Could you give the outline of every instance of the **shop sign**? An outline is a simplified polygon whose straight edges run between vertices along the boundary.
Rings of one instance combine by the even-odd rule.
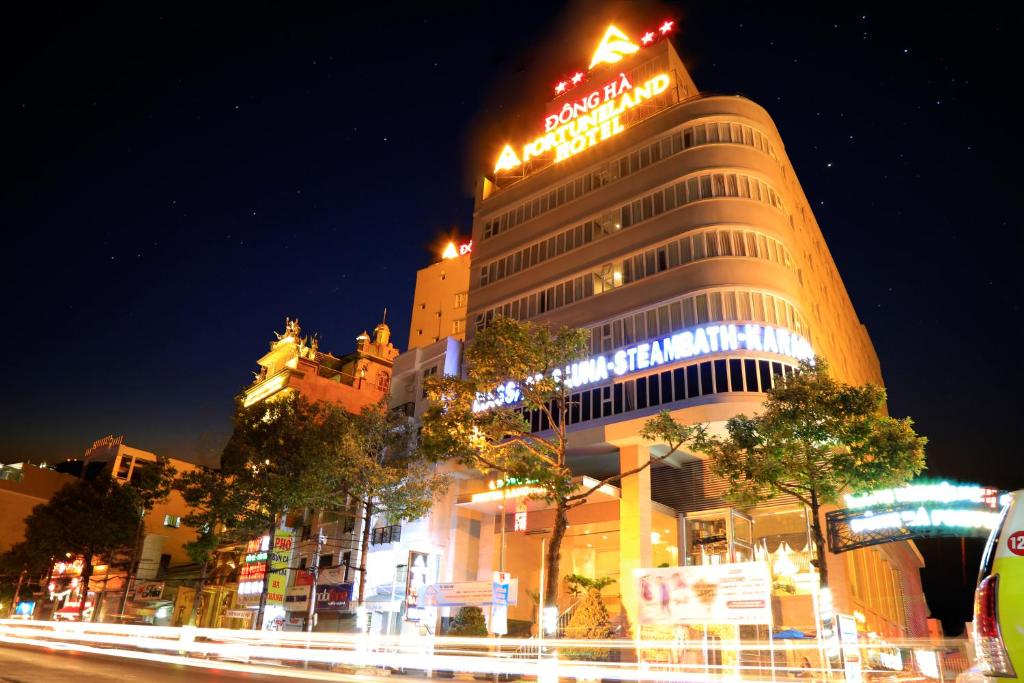
[[[830,550],[837,553],[880,544],[916,538],[955,536],[987,537],[998,522],[1001,508],[1005,504],[1008,494],[995,488],[944,481],[932,482],[917,482],[900,488],[884,489],[846,496],[847,508],[827,512],[826,519]]]
[[[240,569],[238,589],[238,604],[247,606],[259,604],[265,578],[267,557],[270,552],[271,572],[268,583],[267,605],[284,606],[288,572],[294,541],[294,531],[287,529],[278,529],[275,533],[273,553],[269,549],[269,535],[249,541],[244,561]]]
[[[903,487],[877,490],[858,494],[849,494],[845,496],[846,507],[850,509],[863,509],[875,507],[914,503],[928,505],[972,504],[999,511],[1008,498],[997,489],[970,484],[960,484],[948,481],[913,483]]]
[[[318,585],[316,591],[316,607],[317,611],[347,611],[350,607],[353,591],[353,583],[342,583],[340,584],[332,584]]]
[[[409,551],[405,591],[406,621],[418,621],[425,615],[419,606],[420,595],[436,578],[435,563],[431,555],[417,551]]]
[[[644,625],[705,624],[772,624],[770,571],[767,562],[744,562],[713,565],[703,565],[633,570],[639,597],[639,624]]]
[[[285,597],[285,609],[288,611],[307,611],[309,604],[309,598],[311,587],[310,585],[297,585],[288,588]]]
[[[245,609],[229,609],[224,612],[224,616],[227,618],[243,619],[248,620],[252,618],[255,613],[253,611]]]
[[[858,643],[857,623],[855,617],[844,614],[840,614],[836,616],[838,628],[839,638],[842,651],[845,679],[846,683],[861,683],[863,663],[861,659],[861,653]]]
[[[471,253],[473,244],[472,240],[468,241],[468,242],[457,245],[453,242],[449,242],[442,254],[442,259],[449,260],[464,256]]]
[[[153,600],[162,598],[165,582],[137,582],[135,590],[135,596],[137,600]]]
[[[343,566],[323,568],[318,569],[317,584],[339,584],[348,583],[348,579],[346,575],[347,567]]]
[[[27,619],[31,618],[34,612],[36,603],[33,601],[21,601],[17,603],[15,610],[15,616],[19,618],[23,618]]]
[[[687,329],[661,339],[637,344],[621,349],[610,356],[599,355],[549,371],[552,379],[564,382],[569,389],[576,389],[634,372],[642,371],[678,361],[720,352],[742,350],[772,353],[792,358],[798,361],[813,361],[814,353],[810,343],[802,336],[783,328],[753,324],[712,324]],[[521,400],[521,391],[517,382],[509,381],[489,394],[478,394],[473,406],[474,413],[504,405],[514,405]],[[540,374],[524,380],[528,383],[540,381],[544,375]]]
[[[420,606],[431,607],[487,606],[493,604],[494,590],[493,581],[475,581],[455,583],[434,583],[425,588],[421,597]],[[508,582],[507,605],[517,605],[518,579],[512,578]]]

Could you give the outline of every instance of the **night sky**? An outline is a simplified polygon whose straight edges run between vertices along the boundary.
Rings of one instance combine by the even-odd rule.
[[[459,4],[288,5],[159,3],[64,7],[24,2],[3,20],[3,194],[5,323],[0,461],[57,460],[78,455],[98,436],[122,432],[132,445],[193,461],[214,454],[227,434],[233,401],[286,316],[299,317],[306,332],[320,331],[323,349],[342,355],[387,312],[397,346],[405,348],[415,274],[450,235],[470,232],[473,186],[508,136],[540,126],[542,104],[559,78],[585,64],[609,19],[634,36],[672,17],[677,48],[702,91],[743,94],[766,107],[779,129],[852,299],[881,359],[892,415],[913,417],[928,443],[929,474],[1009,488],[1024,487],[1018,409],[1021,278],[1020,184],[1007,156],[1018,156],[1021,138],[1010,103],[1018,74],[1009,10],[1002,6],[884,4],[845,9],[818,2],[812,12],[765,3],[579,4],[477,3]],[[924,573],[932,608],[951,625],[966,618],[967,589],[950,598],[942,586],[960,585],[959,542],[923,544],[935,566]],[[967,557],[973,575],[978,543],[970,542]]]

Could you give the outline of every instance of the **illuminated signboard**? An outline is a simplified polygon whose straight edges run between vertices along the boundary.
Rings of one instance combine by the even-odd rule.
[[[845,496],[848,508],[826,513],[830,550],[837,553],[878,544],[914,538],[957,536],[987,537],[998,521],[1000,511],[1008,496],[994,488],[940,481],[915,483],[901,488],[887,489]]]
[[[724,351],[746,350],[770,352],[801,360],[813,361],[814,353],[808,341],[801,336],[786,329],[754,324],[711,324],[685,330],[659,340],[640,343],[620,350],[609,356],[599,355],[551,371],[551,377],[565,381],[568,387],[573,389],[608,380],[612,376],[616,377],[677,361]],[[521,400],[521,392],[517,382],[509,381],[488,395],[479,394],[472,409],[476,412],[504,405],[513,405]],[[543,376],[537,375],[525,381],[530,382],[539,381]]]
[[[471,239],[469,242],[457,245],[453,242],[449,242],[442,254],[442,258],[446,260],[457,258],[471,253],[473,243]]]
[[[567,102],[557,114],[552,114],[545,119],[545,133],[522,146],[522,155],[518,157],[510,145],[506,145],[500,155],[494,172],[513,169],[534,158],[553,152],[555,163],[563,161],[625,130],[621,118],[622,114],[665,92],[672,81],[668,74],[659,74],[636,86],[630,82],[625,73],[621,73],[616,79],[573,103]]]
[[[657,74],[639,83],[632,83],[625,73],[620,73],[583,96],[566,102],[561,109],[544,119],[544,133],[521,146],[521,154],[510,144],[505,145],[496,162],[494,172],[509,171],[520,167],[533,159],[553,154],[554,164],[566,160],[603,141],[624,131],[626,126],[621,116],[667,91],[672,80],[668,73]],[[588,71],[602,66],[618,64],[623,58],[639,52],[641,47],[635,44],[617,27],[609,25],[593,56]],[[559,81],[555,88],[556,95],[560,96],[583,84],[587,77],[582,71],[577,71],[569,78]],[[672,29],[675,22],[665,21],[658,29],[658,34],[648,30],[639,41],[645,46],[652,44],[657,34],[665,37]]]
[[[274,551],[270,554],[269,545],[269,535],[250,540],[247,545],[243,563],[239,569],[238,592],[238,605],[251,605],[258,604],[266,575],[266,563],[269,552],[271,563],[271,575],[268,584],[267,605],[278,604],[283,606],[285,599],[285,586],[294,540],[294,532],[286,529],[279,529],[275,532]]]

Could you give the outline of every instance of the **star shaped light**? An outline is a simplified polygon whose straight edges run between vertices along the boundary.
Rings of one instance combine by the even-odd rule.
[[[572,76],[571,80],[574,85],[578,84],[582,81],[583,77],[583,73],[579,72],[577,72]]]
[[[648,45],[653,41],[655,36],[653,32],[647,32],[641,37],[641,41],[644,45]]]
[[[664,35],[671,31],[674,25],[674,21],[665,21],[662,26],[659,27],[659,31]]]
[[[563,93],[567,87],[567,83],[564,81],[562,81],[557,84],[555,88],[555,92],[559,94]]]

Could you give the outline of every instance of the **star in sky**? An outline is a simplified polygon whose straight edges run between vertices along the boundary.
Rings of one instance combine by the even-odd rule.
[[[571,79],[573,84],[576,85],[582,81],[583,77],[583,72],[578,72],[573,75]]]
[[[555,89],[556,93],[561,94],[566,90],[567,84],[565,81],[561,81],[556,85]]]
[[[664,35],[671,31],[674,25],[674,21],[666,21],[659,27],[659,31]]]
[[[641,38],[641,42],[646,45],[651,43],[655,37],[653,32],[646,32]]]

